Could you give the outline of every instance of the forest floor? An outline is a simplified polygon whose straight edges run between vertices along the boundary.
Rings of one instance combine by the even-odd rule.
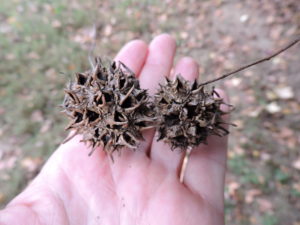
[[[159,33],[169,33],[176,39],[178,46],[177,59],[185,55],[195,57],[201,68],[201,80],[206,80],[268,55],[287,44],[300,34],[300,2],[292,0],[252,0],[246,1],[234,0],[230,1],[222,0],[181,0],[175,1],[141,0],[105,1],[79,0],[65,1],[55,0],[51,1],[43,0],[36,1],[14,0],[1,3],[0,10],[0,132],[0,206],[4,206],[15,195],[36,175],[47,158],[59,144],[65,135],[64,128],[66,121],[59,113],[58,105],[62,102],[64,84],[77,71],[82,71],[88,68],[87,54],[92,44],[96,42],[95,53],[112,58],[125,43],[133,39],[138,38],[149,41]],[[225,194],[227,224],[300,225],[300,88],[300,46],[298,45],[268,62],[256,66],[231,78],[214,84],[227,90],[235,109],[231,115],[231,120],[239,127],[231,129],[228,156],[228,169]]]

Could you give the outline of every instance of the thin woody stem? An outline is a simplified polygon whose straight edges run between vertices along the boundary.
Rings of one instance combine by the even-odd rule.
[[[180,175],[180,183],[183,183],[185,174],[187,167],[191,152],[192,152],[192,148],[188,147],[185,153],[185,155],[181,166]]]
[[[200,86],[206,85],[210,83],[217,82],[215,81],[221,80],[229,76],[239,72],[255,65],[261,63],[265,61],[267,61],[280,54],[290,48],[296,44],[300,41],[300,37],[298,37],[298,38],[289,44],[285,47],[277,51],[271,55],[262,59],[258,60],[247,65],[241,67],[235,70],[220,76],[214,79],[201,83]]]

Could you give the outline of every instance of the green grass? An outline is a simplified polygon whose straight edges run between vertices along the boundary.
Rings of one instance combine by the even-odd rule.
[[[228,165],[231,171],[241,177],[241,182],[244,184],[250,183],[256,185],[261,185],[261,180],[260,182],[258,174],[255,170],[255,168],[251,167],[250,163],[247,160],[247,159],[242,156],[237,156],[228,160]]]
[[[276,225],[278,224],[278,220],[274,214],[267,214],[263,216],[262,219],[262,224],[265,225]]]
[[[57,106],[62,100],[64,85],[70,76],[61,76],[60,71],[71,74],[87,66],[87,53],[80,48],[77,43],[70,40],[74,29],[82,26],[88,22],[89,14],[83,11],[70,11],[66,2],[63,4],[59,1],[39,1],[30,4],[34,9],[30,8],[28,1],[18,3],[13,3],[2,6],[1,12],[5,12],[6,19],[12,28],[12,32],[2,35],[0,41],[0,47],[2,52],[0,68],[2,72],[1,87],[1,100],[0,107],[4,108],[6,113],[1,119],[1,124],[9,124],[8,133],[19,136],[27,137],[24,146],[27,153],[48,155],[57,143],[58,136],[56,131],[62,130],[63,119],[59,114],[59,110]],[[46,119],[52,120],[54,130],[42,135],[38,132]],[[73,29],[66,29],[56,28],[52,26],[52,21],[56,20],[61,21],[63,27],[68,25]],[[36,121],[32,120],[32,114],[36,111],[40,111],[43,117],[43,121]],[[42,139],[43,145],[39,150],[33,149],[31,143]],[[21,14],[17,13],[15,8],[22,7],[23,13]],[[46,10],[43,4],[48,2],[50,11]],[[67,20],[62,19],[67,16]]]
[[[87,52],[71,39],[79,28],[93,24],[93,12],[74,8],[66,1],[53,0],[49,1],[29,1],[4,1],[0,6],[0,15],[4,24],[9,27],[8,31],[0,35],[0,69],[1,73],[0,86],[0,109],[4,109],[4,113],[0,118],[0,127],[5,129],[0,141],[4,143],[13,138],[17,145],[12,149],[19,147],[22,151],[20,158],[27,156],[32,157],[39,157],[46,159],[55,149],[65,136],[64,127],[67,121],[60,113],[58,106],[62,101],[64,85],[75,71],[81,71],[88,68]],[[1,192],[6,193],[7,199],[16,194],[24,185],[24,173],[18,161],[13,170],[8,173],[9,180],[0,180]],[[53,26],[54,20],[61,24],[57,27]],[[50,124],[47,131],[44,123]],[[37,113],[41,118],[36,118]],[[59,72],[65,72],[64,76]]]

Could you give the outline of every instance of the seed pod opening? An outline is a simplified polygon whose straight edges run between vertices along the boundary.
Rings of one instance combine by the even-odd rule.
[[[139,83],[134,74],[127,66],[120,62],[118,65],[114,62],[107,66],[102,62],[100,58],[95,58],[96,65],[90,70],[86,72],[76,74],[75,80],[69,83],[65,90],[65,97],[62,105],[64,113],[71,118],[71,122],[66,129],[74,130],[78,133],[83,135],[83,142],[90,143],[94,150],[98,146],[102,146],[106,151],[110,153],[123,147],[136,148],[140,140],[143,139],[141,131],[148,128],[153,127],[153,122],[155,119],[155,114],[152,103],[150,103],[147,91],[140,88]]]
[[[211,91],[204,90],[204,86],[200,86],[197,82],[188,82],[179,75],[173,81],[166,79],[165,85],[161,85],[155,96],[155,102],[159,124],[158,125],[158,141],[162,140],[170,144],[172,149],[178,148],[183,149],[192,148],[197,146],[202,143],[207,144],[207,138],[211,135],[225,136],[229,133],[223,124],[226,124],[221,116],[227,113],[221,110],[221,105],[225,104],[223,100],[213,88]]]

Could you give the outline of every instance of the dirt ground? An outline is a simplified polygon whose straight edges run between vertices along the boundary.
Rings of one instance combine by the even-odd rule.
[[[194,57],[199,63],[201,70],[201,80],[206,80],[234,69],[265,56],[282,47],[300,35],[300,1],[294,0],[196,0],[160,1],[156,0],[98,1],[48,1],[30,2],[15,0],[0,6],[0,47],[3,51],[0,63],[1,79],[0,88],[0,202],[3,206],[35,176],[39,169],[64,136],[63,127],[66,122],[55,107],[62,101],[62,91],[66,78],[76,71],[81,71],[88,66],[87,56],[90,46],[95,42],[95,53],[112,58],[123,44],[135,38],[150,41],[155,35],[166,32],[174,36],[178,44],[178,52],[177,59],[186,55]],[[242,72],[231,78],[214,84],[227,90],[235,110],[231,116],[232,121],[238,128],[231,128],[228,156],[228,169],[225,194],[227,224],[300,225],[300,96],[300,44],[269,61]],[[49,83],[48,87],[40,88],[45,82]],[[68,75],[60,75],[61,71]]]

